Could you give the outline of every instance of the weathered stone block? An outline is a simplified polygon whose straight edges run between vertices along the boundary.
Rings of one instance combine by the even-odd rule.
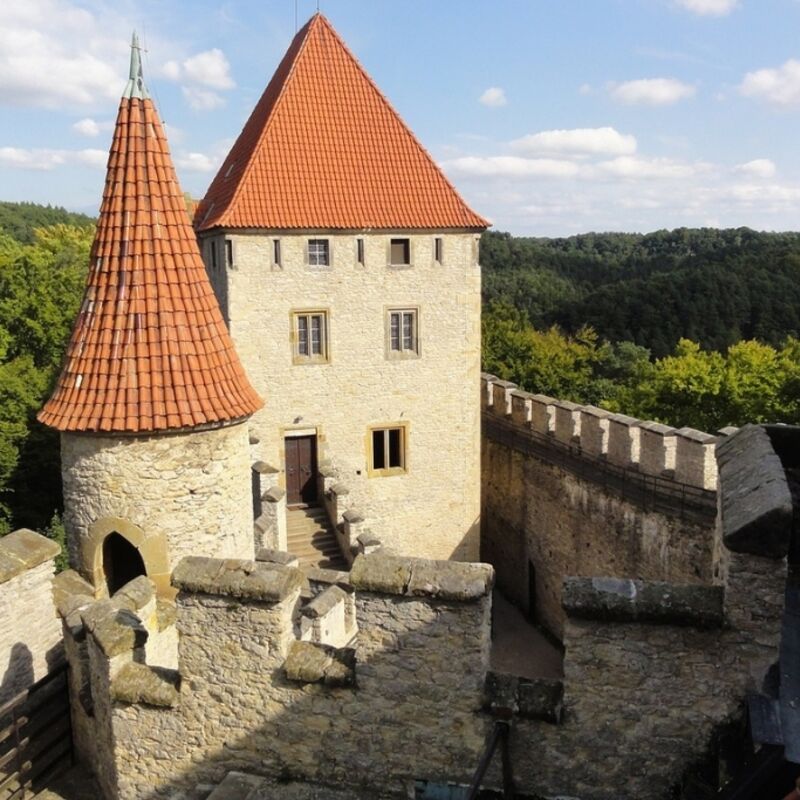
[[[623,467],[638,466],[640,458],[640,439],[641,435],[640,420],[621,414],[614,414],[609,417],[609,423],[607,457],[609,463]]]
[[[572,402],[570,401],[554,401],[555,417],[555,435],[556,439],[566,444],[575,444],[580,437],[581,429],[581,406]]]
[[[541,434],[554,434],[556,425],[555,410],[555,401],[553,398],[540,394],[531,395],[530,401],[531,409],[531,426],[533,430]]]
[[[492,385],[493,393],[493,401],[492,408],[495,414],[502,417],[508,417],[511,413],[511,398],[512,392],[518,388],[517,385],[511,382],[502,380],[495,380]]]
[[[609,430],[611,413],[605,410],[592,406],[582,406],[580,413],[581,417],[580,428],[580,443],[582,451],[592,456],[602,456],[607,455]]]
[[[180,676],[177,671],[131,662],[121,667],[111,682],[111,698],[115,701],[128,704],[140,704],[158,707],[172,708],[179,702]]]
[[[347,687],[355,684],[355,650],[348,648],[334,648],[310,642],[295,641],[291,647],[284,666],[287,679],[301,683],[323,683],[329,686]]]
[[[717,469],[715,457],[716,437],[692,428],[685,427],[678,430],[676,440],[675,477],[676,481],[712,491],[717,488]]]
[[[675,469],[676,433],[675,429],[657,422],[647,421],[640,423],[640,449],[639,466],[642,472],[659,477]]]
[[[530,393],[518,389],[511,392],[511,416],[513,423],[521,425],[526,425],[530,423],[531,419],[531,398],[534,396]]]
[[[56,557],[61,551],[60,546],[51,540],[31,530],[25,529],[19,529],[8,534],[0,539],[0,584],[25,571]]]

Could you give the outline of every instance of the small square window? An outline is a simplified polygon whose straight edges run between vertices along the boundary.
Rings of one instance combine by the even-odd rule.
[[[233,264],[233,242],[229,239],[225,239],[225,259],[227,268],[232,268]]]
[[[364,249],[364,242],[363,238],[357,238],[356,241],[356,248],[357,262],[363,266],[365,262]]]
[[[281,264],[281,239],[273,239],[273,263],[278,266],[282,265]]]
[[[410,265],[410,240],[407,238],[397,238],[391,239],[390,246],[390,265],[395,266],[406,266]]]
[[[419,352],[418,321],[418,309],[391,309],[388,313],[387,325],[388,329],[388,349],[390,357],[416,356]]]
[[[406,429],[404,425],[388,427],[376,428],[371,430],[371,437],[370,468],[372,473],[378,475],[387,475],[398,474],[406,472]]]
[[[442,264],[443,260],[443,241],[442,237],[434,237],[434,258],[437,263]]]
[[[328,239],[310,239],[308,242],[308,263],[312,266],[330,266],[330,251]]]
[[[293,312],[293,357],[294,363],[323,363],[328,361],[328,316],[326,311],[319,310],[315,311]]]

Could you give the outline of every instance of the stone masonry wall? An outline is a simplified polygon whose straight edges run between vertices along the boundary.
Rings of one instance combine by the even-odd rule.
[[[709,582],[712,576],[714,517],[682,516],[679,510],[671,514],[628,499],[568,470],[484,436],[482,442],[482,558],[496,567],[498,587],[521,608],[531,611],[530,590],[535,583],[535,618],[557,636],[562,634],[565,617],[560,600],[563,576],[610,576],[682,583]],[[532,409],[518,411],[517,400],[526,399],[512,385],[499,382],[498,399],[489,406],[492,413],[525,431],[542,428],[546,436],[547,418],[530,419]],[[551,437],[556,435],[555,407],[563,405],[544,397],[539,406],[551,405]],[[570,435],[576,453],[590,433],[589,423],[584,422],[582,436]],[[569,408],[568,422],[573,425],[581,418],[581,407]],[[628,437],[639,421],[626,419],[623,432]],[[509,392],[507,409],[500,407],[504,393]],[[609,453],[608,429],[606,436],[601,452]],[[484,381],[484,395],[493,389],[491,381]],[[535,571],[535,581],[529,581],[531,562]],[[632,463],[629,445],[627,465]],[[516,403],[512,417],[511,400]],[[596,422],[597,413],[589,417]]]
[[[114,665],[104,674],[95,662],[100,651],[92,648],[94,710],[98,737],[111,744],[114,758],[101,766],[107,797],[129,800],[169,796],[177,791],[190,792],[198,784],[216,782],[233,769],[285,779],[290,776],[324,785],[370,789],[386,797],[405,797],[409,780],[468,780],[483,746],[488,721],[480,713],[484,675],[488,666],[491,569],[485,565],[450,564],[361,556],[353,570],[361,627],[354,653],[297,642],[292,619],[303,579],[298,569],[278,565],[187,559],[176,569],[175,579],[182,588],[178,598],[180,694],[173,707],[164,707],[136,674],[147,667]],[[351,679],[335,681],[315,669],[315,654],[323,659],[333,652],[350,664]],[[304,677],[287,678],[292,662]],[[305,661],[292,648],[312,655]]]
[[[54,559],[61,549],[58,545],[33,531],[19,530],[0,538],[0,661],[0,667],[3,671],[0,686],[0,705],[43,677],[64,657],[61,642],[61,627],[55,608],[53,593]]]
[[[253,554],[253,510],[248,432],[246,423],[210,430],[152,437],[115,437],[63,434],[61,444],[65,521],[70,549],[70,562],[101,591],[102,538],[112,529],[128,537],[127,531],[114,526],[114,519],[139,528],[146,543],[166,543],[166,564],[156,564],[151,545],[131,542],[139,548],[149,575],[156,569],[168,588],[170,571],[182,556],[200,552],[209,556],[251,558]]]
[[[233,266],[225,271],[208,270],[221,302],[227,305],[230,330],[246,371],[267,405],[252,418],[252,429],[259,440],[256,457],[284,471],[284,434],[294,429],[318,433],[321,459],[328,459],[340,480],[349,488],[348,507],[357,508],[387,545],[404,554],[437,558],[476,559],[478,555],[479,474],[480,274],[475,233],[422,232],[290,235],[278,232],[228,234],[233,244]],[[327,310],[329,329],[329,361],[323,364],[294,364],[291,338],[292,310]],[[406,473],[383,477],[369,475],[370,426],[407,425]],[[387,312],[389,308],[418,309],[419,357],[394,358],[387,355]],[[305,246],[310,235],[328,238],[333,259],[330,268],[305,265]],[[409,236],[413,261],[410,267],[388,267],[387,248],[391,236]],[[443,238],[443,263],[434,261],[434,236]],[[364,240],[365,264],[356,261],[356,236]],[[273,239],[281,241],[281,266],[274,264]],[[203,237],[205,254],[212,237]]]

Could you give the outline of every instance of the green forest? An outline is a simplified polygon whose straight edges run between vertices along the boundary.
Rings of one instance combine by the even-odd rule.
[[[631,415],[714,432],[725,425],[767,421],[800,422],[800,234],[766,234],[749,230],[682,229],[645,234],[590,234],[560,239],[520,238],[504,233],[486,232],[481,245],[484,282],[483,345],[484,369],[532,391],[621,411]],[[83,290],[95,219],[56,208],[0,201],[0,533],[25,525],[58,538],[64,535],[58,514],[61,498],[58,435],[36,422],[34,417],[54,385]]]

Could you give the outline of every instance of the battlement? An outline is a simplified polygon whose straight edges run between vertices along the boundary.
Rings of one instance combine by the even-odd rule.
[[[574,449],[577,454],[599,459],[619,468],[711,492],[717,488],[717,469],[714,455],[717,437],[688,427],[677,429],[656,422],[639,420],[589,405],[582,405],[520,390],[515,384],[484,373],[482,377],[482,407],[484,411],[526,433],[553,440]]]

